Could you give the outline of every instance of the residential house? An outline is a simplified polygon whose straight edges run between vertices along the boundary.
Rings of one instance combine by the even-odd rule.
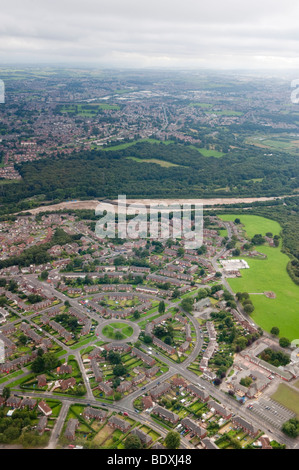
[[[74,440],[75,438],[75,432],[76,430],[79,426],[79,421],[76,419],[72,418],[68,421],[66,429],[64,434],[66,438],[70,440]]]
[[[188,418],[184,418],[181,422],[181,423],[186,429],[190,431],[198,437],[202,439],[206,437],[207,435],[207,430],[199,425],[193,420]]]
[[[45,401],[41,400],[38,404],[38,409],[46,416],[50,416],[52,413],[52,409],[47,405]]]
[[[110,426],[113,428],[119,429],[121,431],[125,433],[128,432],[131,427],[131,424],[127,421],[116,416],[111,416],[108,421],[109,426]]]
[[[176,414],[158,405],[153,408],[152,413],[162,418],[167,421],[171,422],[172,424],[176,424],[179,420],[179,416]]]

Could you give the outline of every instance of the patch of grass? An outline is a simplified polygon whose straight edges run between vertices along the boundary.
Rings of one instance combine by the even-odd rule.
[[[285,384],[279,384],[279,385],[276,391],[271,397],[274,400],[287,408],[295,413],[296,413],[298,419],[299,417],[299,390],[297,393],[296,391]]]
[[[214,157],[219,158],[224,156],[225,154],[223,152],[211,149],[201,148],[196,147],[192,145],[190,147],[196,150],[202,155],[206,157]]]

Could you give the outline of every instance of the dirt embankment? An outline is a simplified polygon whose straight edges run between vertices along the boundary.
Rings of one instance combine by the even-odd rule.
[[[171,204],[201,204],[204,206],[212,206],[243,203],[248,203],[248,204],[259,201],[268,201],[282,198],[287,196],[283,196],[279,197],[262,197],[258,198],[254,197],[248,198],[222,198],[200,199],[129,199],[125,200],[127,204],[138,203],[148,206],[160,203]],[[41,206],[37,208],[25,211],[23,212],[29,212],[33,214],[37,214],[41,212],[56,211],[67,209],[76,210],[84,209],[95,210],[100,203],[104,209],[109,207],[109,202],[107,199],[105,202],[96,200],[91,200],[81,201],[77,200],[75,201],[68,201],[46,206]],[[111,204],[117,205],[117,199],[110,201]],[[126,207],[119,207],[124,211]]]

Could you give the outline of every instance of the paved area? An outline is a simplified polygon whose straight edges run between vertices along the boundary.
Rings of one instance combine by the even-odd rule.
[[[253,407],[251,411],[255,414],[264,419],[268,423],[276,428],[281,429],[283,423],[294,417],[295,417],[295,413],[289,410],[282,405],[278,403],[271,399],[261,398],[258,402],[252,403]]]

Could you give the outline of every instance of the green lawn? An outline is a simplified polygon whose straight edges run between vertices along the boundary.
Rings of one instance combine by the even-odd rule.
[[[281,231],[281,227],[278,222],[258,216],[252,215],[243,214],[239,215],[224,214],[218,217],[225,221],[232,221],[239,217],[241,222],[244,227],[249,238],[251,238],[256,234],[260,234],[264,235],[268,232],[272,232],[274,236],[275,235],[279,235],[280,231]]]
[[[149,138],[145,139],[139,139],[132,142],[129,142],[120,144],[116,144],[108,147],[104,147],[103,150],[107,151],[112,150],[121,150],[127,148],[140,142],[157,143],[162,143],[166,145],[167,145],[174,142],[170,141],[161,141],[156,139]]]
[[[206,157],[210,157],[212,156],[218,158],[219,158],[225,155],[226,154],[220,151],[203,148],[199,148],[192,145],[190,147],[196,150],[201,154]]]
[[[254,312],[251,316],[254,321],[267,331],[270,331],[273,326],[277,326],[280,330],[280,336],[285,336],[291,340],[299,338],[299,288],[291,279],[287,273],[286,267],[289,260],[288,256],[282,253],[279,248],[274,248],[266,246],[258,246],[257,250],[267,255],[267,259],[256,259],[241,257],[248,262],[250,269],[241,270],[242,277],[228,280],[229,284],[235,292],[261,293],[267,291],[273,291],[276,295],[276,299],[270,299],[262,295],[252,295],[250,296],[255,308]],[[280,233],[281,227],[277,222],[257,216],[247,215],[222,215],[220,219],[227,220],[234,220],[237,216],[244,225],[247,233],[251,238],[255,233],[260,233],[263,235],[267,232],[271,232],[275,235]]]
[[[298,419],[299,417],[299,392],[297,392],[289,387],[285,384],[279,384],[278,388],[275,393],[271,396],[271,398],[284,406],[295,413],[296,413]]]
[[[132,335],[133,331],[132,327],[124,323],[119,322],[115,322],[105,326],[102,331],[102,334],[108,338],[112,339],[116,339],[116,338],[115,334],[117,330],[121,333],[122,337],[118,339],[123,339]]]

